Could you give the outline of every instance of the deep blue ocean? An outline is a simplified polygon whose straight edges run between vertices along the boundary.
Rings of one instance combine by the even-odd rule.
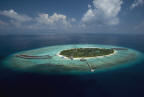
[[[20,51],[33,49],[47,46],[67,44],[103,44],[121,46],[131,48],[139,51],[143,53],[144,53],[144,35],[133,35],[111,34],[78,34],[80,33],[71,34],[49,33],[51,34],[31,35],[1,35],[0,38],[0,97],[144,97],[144,61],[140,63],[138,63],[129,67],[102,72],[95,73],[91,74],[86,74],[76,75],[65,74],[61,75],[57,74],[53,75],[47,74],[32,73],[19,71],[14,71],[9,68],[5,67],[3,67],[2,61],[9,55]]]

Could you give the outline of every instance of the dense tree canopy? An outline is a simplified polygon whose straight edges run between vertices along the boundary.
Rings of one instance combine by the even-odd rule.
[[[61,55],[68,57],[72,57],[76,58],[81,57],[92,57],[101,56],[108,55],[114,52],[114,50],[112,49],[98,48],[72,48],[74,49],[65,50],[61,51],[60,54]]]

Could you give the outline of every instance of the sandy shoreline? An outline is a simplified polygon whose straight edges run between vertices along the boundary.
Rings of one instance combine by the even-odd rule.
[[[73,58],[73,60],[79,60],[83,58],[85,59],[98,58],[102,58],[106,56],[111,56],[117,53],[117,51],[115,49],[114,52],[111,54],[102,56],[92,57],[85,57],[77,58]],[[71,59],[65,56],[61,55],[60,56],[60,52],[61,52],[60,50],[56,55],[60,57],[65,59],[69,59],[69,60]],[[86,48],[99,48],[97,47],[83,47]]]

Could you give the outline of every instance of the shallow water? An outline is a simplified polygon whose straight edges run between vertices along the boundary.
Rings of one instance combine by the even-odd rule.
[[[108,56],[109,55],[105,56],[97,57],[86,59],[87,60],[86,62],[82,62],[79,60],[78,59],[72,60],[64,58],[61,57],[57,55],[60,51],[68,49],[77,48],[91,47],[104,48],[110,49],[113,48],[121,48],[121,47],[106,45],[88,44],[75,44],[71,45],[66,45],[50,46],[36,49],[32,50],[24,51],[11,55],[7,58],[4,60],[3,64],[6,66],[11,68],[12,69],[22,71],[24,70],[26,73],[26,71],[30,71],[39,73],[43,72],[48,73],[53,73],[57,74],[62,73],[68,73],[72,72],[76,74],[81,72],[82,73],[91,72],[91,70],[92,68],[95,72],[102,71],[114,68],[120,69],[122,66],[125,67],[135,64],[142,61],[144,57],[143,54],[137,51],[132,49],[124,50],[115,50],[115,53]],[[16,56],[19,55],[24,55],[24,54],[32,56],[43,56],[48,55],[53,57],[49,59],[29,59],[18,57]]]

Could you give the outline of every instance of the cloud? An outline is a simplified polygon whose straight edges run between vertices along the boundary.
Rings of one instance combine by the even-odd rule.
[[[144,0],[135,0],[130,7],[130,9],[133,9],[137,7],[138,6],[142,6],[144,4]]]
[[[31,30],[36,30],[38,29],[43,30],[44,28],[45,32],[47,30],[58,30],[56,31],[63,30],[68,30],[77,31],[81,30],[85,31],[88,30],[89,32],[89,28],[92,27],[96,29],[100,26],[98,25],[115,25],[119,23],[119,20],[118,15],[121,9],[122,1],[123,0],[93,0],[92,5],[88,4],[88,9],[81,19],[78,21],[74,18],[70,18],[66,15],[59,13],[55,13],[51,15],[48,13],[40,13],[36,16],[33,16],[33,17],[26,14],[22,14],[17,12],[14,10],[13,9],[0,11],[0,15],[2,15],[8,18],[6,21],[6,23],[10,25],[11,28],[17,28]],[[81,29],[84,28],[86,29]]]
[[[8,10],[0,11],[0,15],[2,15],[12,19],[13,20],[20,22],[26,22],[31,20],[31,17],[30,17],[26,15],[22,15],[16,12],[12,9],[10,10]]]
[[[67,16],[66,15],[54,13],[54,14],[50,16],[46,13],[42,13],[41,15],[40,13],[38,17],[36,17],[36,22],[41,25],[49,26],[53,27],[52,26],[54,27],[59,26],[60,27],[61,26],[65,26],[66,27],[70,26],[70,24],[68,20],[67,21]]]
[[[71,18],[71,22],[76,22],[76,19],[75,18]]]
[[[0,11],[0,15],[4,16],[8,18],[6,23],[11,27],[9,28],[15,27],[19,28],[23,28],[27,26],[25,25],[32,21],[32,18],[29,16],[24,14],[20,14],[15,11],[16,10],[10,9],[10,10],[6,10]]]
[[[29,16],[24,14],[20,14],[15,11],[16,10],[10,9],[12,10],[8,10],[0,11],[0,15],[2,15],[8,18],[7,20],[7,24],[10,24],[8,25],[14,26],[18,28],[36,29],[68,29],[66,28],[71,27],[71,22],[75,22],[76,20],[74,18],[68,19],[66,15],[54,13],[54,14],[50,16],[48,13],[42,13],[37,15],[39,16],[31,17]],[[0,24],[4,24],[4,22],[0,21]]]
[[[122,2],[123,4],[122,0],[93,0],[93,5],[89,6],[91,5],[88,5],[88,10],[84,15],[82,18],[82,22],[86,25],[87,24],[102,25],[115,25],[119,23],[119,19],[118,17],[119,11],[120,13]]]

